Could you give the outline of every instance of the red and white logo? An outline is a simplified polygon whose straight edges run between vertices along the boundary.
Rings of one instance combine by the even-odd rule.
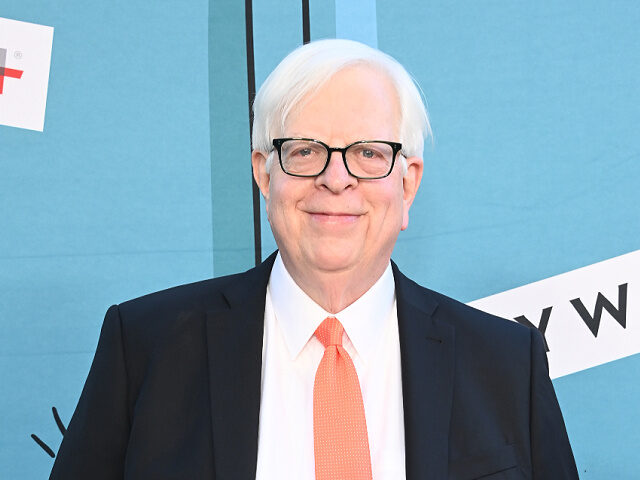
[[[0,18],[0,125],[43,131],[44,125],[53,35],[53,27]]]
[[[19,79],[22,77],[23,71],[6,67],[6,58],[7,50],[4,48],[0,48],[0,94],[4,93],[3,92],[4,82],[4,78],[7,77]]]

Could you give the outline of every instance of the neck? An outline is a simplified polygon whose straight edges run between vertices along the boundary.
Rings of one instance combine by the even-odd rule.
[[[294,264],[281,254],[283,262],[288,272],[299,287],[312,299],[326,311],[333,314],[340,312],[353,303],[371,288],[383,274],[389,262],[379,262],[366,268],[353,268],[335,271],[321,270],[301,270],[296,268]]]

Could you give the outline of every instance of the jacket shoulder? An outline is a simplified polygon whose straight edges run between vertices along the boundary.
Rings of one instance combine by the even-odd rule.
[[[470,306],[466,304],[440,293],[429,290],[430,294],[434,296],[438,302],[440,313],[458,328],[475,336],[501,337],[514,338],[524,336],[528,338],[531,332],[529,328],[515,321],[497,316]]]
[[[523,362],[528,363],[531,350],[532,336],[539,335],[531,329],[516,322],[477,309],[443,294],[422,286],[405,276],[395,266],[394,273],[398,275],[397,286],[397,292],[400,298],[416,305],[422,310],[431,313],[433,320],[437,322],[442,322],[453,327],[455,331],[456,348],[468,353],[471,358],[475,353],[481,358],[495,358],[496,360],[508,358],[521,358]]]
[[[235,281],[242,281],[242,273],[223,277],[214,278],[177,286],[132,299],[111,307],[106,315],[117,319],[123,349],[132,379],[141,379],[147,364],[170,346],[173,339],[185,335],[195,339],[204,337],[206,312],[213,309],[225,308],[226,304],[224,290]]]
[[[171,343],[171,337],[187,332],[194,336],[200,336],[204,331],[207,312],[221,310],[229,308],[228,299],[229,292],[252,290],[252,269],[246,272],[219,277],[176,286],[132,299],[111,307],[110,311],[114,311],[118,314],[123,344],[129,355],[139,359],[149,359],[153,352],[166,343]]]
[[[118,304],[121,316],[129,323],[136,322],[153,322],[162,317],[178,314],[182,311],[195,310],[206,310],[225,303],[223,292],[226,287],[241,279],[242,274],[236,274],[215,278],[213,278],[176,286],[148,294]]]
[[[259,265],[244,272],[214,278],[177,286],[142,296],[122,303],[117,306],[121,317],[124,328],[131,331],[138,330],[144,335],[151,331],[161,329],[176,319],[181,318],[187,315],[200,314],[229,307],[229,302],[238,302],[248,295],[265,292],[271,270],[276,254],[274,253]]]

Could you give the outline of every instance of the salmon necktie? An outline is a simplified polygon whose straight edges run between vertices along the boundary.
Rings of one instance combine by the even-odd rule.
[[[372,480],[370,456],[365,415],[361,391],[353,361],[342,345],[342,340],[344,329],[340,322],[334,317],[327,317],[316,330],[315,335],[325,347],[325,352],[315,375],[313,402],[315,467],[316,480]]]

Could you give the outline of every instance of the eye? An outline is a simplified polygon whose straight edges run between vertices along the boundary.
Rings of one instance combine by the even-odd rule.
[[[355,154],[360,158],[366,160],[371,160],[380,159],[385,157],[385,153],[381,151],[378,147],[370,144],[363,144],[361,145],[357,145],[352,148]]]
[[[323,148],[321,145],[312,143],[305,141],[287,141],[282,150],[285,156],[290,158],[305,159],[309,159],[321,155]]]

